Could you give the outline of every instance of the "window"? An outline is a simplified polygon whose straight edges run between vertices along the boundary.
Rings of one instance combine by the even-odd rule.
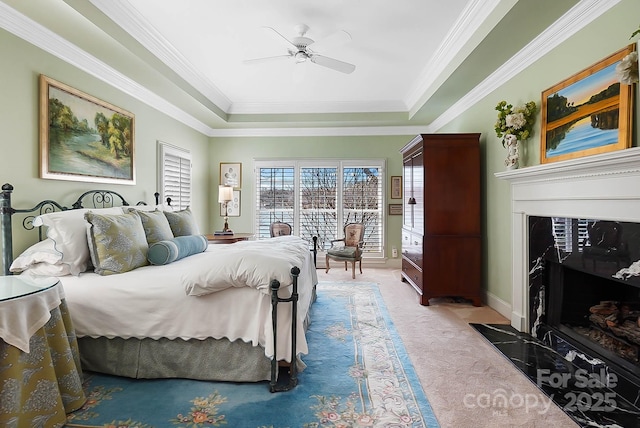
[[[256,229],[259,240],[269,237],[269,225],[275,221],[287,222],[293,226],[293,233],[311,242],[313,236],[318,236],[318,247],[322,250],[329,248],[333,239],[342,238],[344,225],[353,222],[365,222],[365,244],[363,249],[365,257],[382,257],[384,252],[383,232],[384,206],[384,160],[349,161],[325,160],[290,160],[288,161],[256,161]]]
[[[176,210],[184,209],[190,206],[191,202],[191,154],[187,150],[158,141],[158,158],[159,184],[158,186],[161,197],[161,201],[166,201],[166,198],[171,198],[171,206]]]

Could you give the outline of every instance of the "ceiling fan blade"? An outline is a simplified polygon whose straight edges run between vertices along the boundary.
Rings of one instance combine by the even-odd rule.
[[[282,55],[274,56],[259,58],[244,60],[243,63],[247,65],[261,63],[270,62],[283,59],[288,59],[292,57],[292,55],[288,54],[290,55]]]
[[[331,34],[307,46],[314,51],[323,51],[328,50],[335,46],[339,46],[344,44],[352,40],[351,36],[347,31],[341,30]]]
[[[346,74],[350,74],[355,70],[356,66],[352,64],[335,59],[320,55],[315,54],[310,57],[311,62]]]
[[[279,39],[286,42],[289,48],[292,47],[297,51],[298,49],[296,45],[272,27],[265,26],[261,28],[263,28],[271,31],[273,35],[277,35]]]

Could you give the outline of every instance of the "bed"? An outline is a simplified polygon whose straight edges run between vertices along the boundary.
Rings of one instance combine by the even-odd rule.
[[[69,208],[50,200],[43,201],[28,209],[17,209],[11,206],[12,185],[5,184],[0,195],[0,213],[2,224],[3,262],[6,274],[57,276],[64,287],[65,297],[77,335],[83,370],[136,378],[173,378],[243,382],[269,381],[271,391],[292,389],[297,382],[297,372],[305,368],[301,356],[308,353],[305,333],[317,281],[313,250],[307,242],[296,236],[286,236],[257,241],[243,241],[226,245],[209,245],[199,232],[189,210],[174,212],[155,201],[155,205],[133,207],[116,192],[100,190],[83,193]],[[12,216],[21,215],[23,228],[40,230],[40,240],[14,259],[12,251]],[[288,384],[282,385],[276,381],[283,366],[288,367]],[[154,222],[164,217],[168,220],[170,231],[162,221],[161,227]]]

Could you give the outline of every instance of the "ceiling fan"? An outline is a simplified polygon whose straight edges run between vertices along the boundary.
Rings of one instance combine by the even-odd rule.
[[[342,73],[349,74],[355,70],[356,66],[352,64],[322,55],[318,54],[316,50],[322,50],[324,46],[335,45],[347,42],[351,40],[350,34],[343,30],[336,32],[317,42],[312,39],[304,36],[310,28],[304,24],[294,26],[298,36],[290,40],[285,37],[272,27],[263,27],[272,32],[287,43],[288,50],[288,54],[275,56],[245,60],[244,64],[250,64],[274,60],[290,58],[294,59],[296,63],[303,63],[309,61],[313,63]]]

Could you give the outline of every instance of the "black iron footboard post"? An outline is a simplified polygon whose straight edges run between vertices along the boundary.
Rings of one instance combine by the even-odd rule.
[[[298,277],[300,273],[300,269],[294,266],[291,270],[293,281],[293,287],[291,297],[287,298],[282,298],[278,297],[278,291],[281,283],[275,279],[271,281],[272,319],[274,354],[271,364],[271,369],[270,392],[277,392],[287,391],[293,389],[297,384],[297,314],[298,292]],[[289,373],[289,384],[277,386],[278,363],[277,354],[277,307],[279,302],[292,302],[291,319],[291,363]]]
[[[313,253],[313,257],[314,267],[317,267],[317,244],[318,238],[317,236],[313,236],[312,238],[313,242],[313,247],[312,251]]]
[[[14,212],[11,206],[11,194],[13,190],[13,186],[7,183],[2,186],[2,191],[0,194],[0,211],[1,221],[2,251],[3,275],[11,275],[10,268],[12,261],[13,263],[12,215]]]

